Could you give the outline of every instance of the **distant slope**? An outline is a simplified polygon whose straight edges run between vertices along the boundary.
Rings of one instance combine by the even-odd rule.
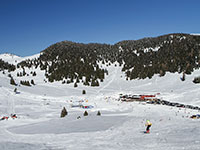
[[[16,64],[22,61],[22,57],[17,56],[13,54],[6,53],[4,54],[0,54],[0,59],[2,59],[4,61],[14,65],[18,65]]]
[[[12,54],[6,53],[4,54],[0,54],[0,59],[2,59],[2,60],[11,64],[16,65],[21,62],[23,61],[36,59],[39,58],[40,54],[36,54],[32,56],[20,57],[16,55]]]

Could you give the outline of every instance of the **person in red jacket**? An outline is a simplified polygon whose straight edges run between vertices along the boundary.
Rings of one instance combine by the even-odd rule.
[[[152,124],[149,119],[148,121],[147,119],[145,126],[147,126],[146,131],[146,133],[149,133],[150,132],[150,128]]]

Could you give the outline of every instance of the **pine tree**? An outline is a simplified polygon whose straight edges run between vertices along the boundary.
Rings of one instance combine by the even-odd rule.
[[[12,77],[11,76],[10,83],[11,85],[15,85],[16,86],[17,85]]]
[[[29,81],[25,81],[25,85],[30,86],[31,86]]]
[[[31,84],[34,85],[35,85],[34,80],[31,80]]]
[[[24,67],[23,70],[23,76],[27,75],[26,74]]]
[[[74,86],[74,87],[78,87],[77,83],[75,81]]]
[[[198,84],[196,83],[200,83],[200,77],[195,77],[193,81],[193,83]]]
[[[183,72],[183,74],[181,78],[182,81],[185,81],[185,72]]]
[[[33,75],[34,76],[36,76],[36,72],[34,70]]]
[[[16,89],[15,87],[14,92],[17,93],[17,88]]]
[[[64,106],[61,112],[61,117],[60,115],[61,118],[66,116],[67,114],[68,116],[68,113],[65,107]]]
[[[88,116],[88,112],[86,110],[83,115],[86,116]]]
[[[99,84],[98,80],[93,79],[91,83],[91,86],[99,86]]]
[[[97,113],[97,116],[101,116],[101,112],[99,110]]]
[[[86,94],[86,91],[84,90],[83,89],[82,94]]]
[[[96,86],[99,86],[99,82],[100,81],[96,80]]]
[[[11,78],[12,78],[11,74],[8,74],[8,77]]]

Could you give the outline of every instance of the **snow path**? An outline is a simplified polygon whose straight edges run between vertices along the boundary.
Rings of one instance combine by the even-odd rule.
[[[109,80],[106,84],[107,85],[105,85],[97,91],[97,94],[100,94],[101,91],[105,89],[110,85],[111,85],[111,84],[116,78],[116,76],[118,72],[118,68],[115,67],[114,71],[110,73],[112,74],[107,80]],[[113,73],[113,72],[114,72],[115,73]],[[110,78],[111,78],[112,79],[110,79]]]

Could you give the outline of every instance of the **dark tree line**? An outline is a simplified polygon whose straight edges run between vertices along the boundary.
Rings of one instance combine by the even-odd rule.
[[[4,70],[8,70],[10,72],[11,71],[15,71],[16,67],[13,65],[3,61],[4,60],[0,59],[0,71]]]
[[[31,86],[29,81],[20,81],[20,84],[23,85],[27,86]]]
[[[155,74],[160,74],[160,76],[164,76],[166,72],[172,72],[172,73],[176,72],[188,74],[192,73],[194,69],[198,69],[200,65],[200,36],[194,36],[186,34],[170,34],[172,35],[167,35],[155,38],[149,38],[136,41],[124,41],[117,44],[125,51],[121,51],[119,59],[124,62],[124,65],[122,71],[126,72],[127,77],[130,79],[134,79],[138,78],[142,79],[147,78],[151,78]],[[146,48],[149,51],[145,51]],[[155,48],[157,49],[155,52]]]
[[[109,72],[100,65],[105,64],[109,65],[117,61],[122,67],[122,71],[126,73],[126,80],[151,78],[154,74],[158,74],[163,77],[168,72],[176,73],[175,72],[183,73],[182,81],[185,81],[185,74],[191,74],[193,70],[199,68],[200,60],[200,36],[185,34],[170,34],[152,38],[146,38],[138,40],[132,40],[122,41],[113,45],[93,43],[89,44],[77,43],[66,41],[60,42],[52,45],[43,51],[41,55],[38,59],[22,61],[17,67],[39,67],[43,70],[45,70],[45,76],[48,78],[49,82],[60,81],[64,84],[73,83],[75,88],[81,83],[87,86],[98,86],[106,77]]]

